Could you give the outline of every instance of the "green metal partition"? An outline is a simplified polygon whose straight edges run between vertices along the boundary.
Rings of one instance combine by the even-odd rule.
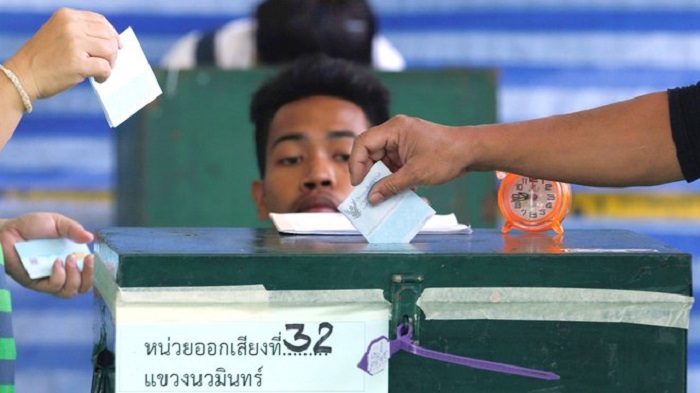
[[[266,227],[268,223],[259,221],[249,192],[251,182],[258,178],[253,141],[253,127],[248,118],[249,102],[253,91],[276,71],[271,69],[238,71],[203,69],[183,72],[158,71],[157,76],[164,93],[156,102],[140,112],[116,130],[117,160],[117,226],[211,226]],[[442,70],[378,74],[390,89],[393,97],[392,113],[418,116],[436,122],[453,125],[490,123],[496,121],[496,74],[490,70]],[[419,190],[440,214],[454,212],[460,221],[476,227],[494,227],[495,178],[492,173],[473,173],[448,184]]]

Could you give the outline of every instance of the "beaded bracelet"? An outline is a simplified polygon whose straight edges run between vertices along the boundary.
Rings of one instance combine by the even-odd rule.
[[[30,100],[25,90],[21,84],[17,76],[11,71],[5,67],[0,63],[0,70],[4,72],[5,74],[10,80],[18,92],[21,98],[26,113],[31,113],[33,108]]]

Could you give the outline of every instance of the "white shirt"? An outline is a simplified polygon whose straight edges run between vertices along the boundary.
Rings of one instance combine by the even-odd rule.
[[[232,21],[217,30],[214,41],[214,49],[217,67],[224,69],[248,69],[256,66],[256,55],[255,36],[257,25],[254,19],[246,18]],[[202,34],[198,32],[192,32],[177,41],[162,59],[161,66],[166,69],[190,69],[196,66],[196,48]],[[382,71],[400,71],[405,69],[405,59],[387,38],[376,34],[373,39],[372,56],[372,66],[376,69]]]

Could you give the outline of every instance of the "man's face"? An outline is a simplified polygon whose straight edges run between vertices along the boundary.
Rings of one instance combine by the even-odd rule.
[[[255,181],[252,185],[251,193],[256,204],[259,219],[268,219],[268,213],[315,212],[336,212],[338,206],[352,190],[347,163],[355,137],[368,128],[369,123],[362,109],[350,101],[328,96],[312,96],[286,104],[277,111],[271,122],[266,150],[266,166],[264,179]]]

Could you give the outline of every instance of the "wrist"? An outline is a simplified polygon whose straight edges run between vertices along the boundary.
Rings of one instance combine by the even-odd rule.
[[[24,113],[25,109],[20,96],[17,92],[16,89],[10,79],[6,77],[4,73],[0,71],[0,101],[2,101],[2,107],[8,110],[12,110],[12,113],[16,113],[20,115]],[[3,115],[6,116],[10,114],[9,112],[3,112]]]
[[[15,97],[18,97],[23,111],[27,113],[31,113],[33,108],[31,99],[18,75],[13,71],[10,60],[4,64],[0,64],[0,78],[4,78],[6,87],[5,91],[14,90],[15,92]],[[9,81],[11,88],[6,84]]]
[[[462,126],[459,131],[459,136],[460,142],[454,145],[461,150],[458,156],[464,172],[477,171],[488,171],[493,169],[486,162],[491,148],[487,133],[478,126]]]
[[[39,99],[39,92],[33,78],[35,76],[30,72],[31,66],[30,61],[26,61],[24,56],[20,56],[19,54],[15,54],[2,64],[3,64],[17,75],[29,98],[32,103]]]

